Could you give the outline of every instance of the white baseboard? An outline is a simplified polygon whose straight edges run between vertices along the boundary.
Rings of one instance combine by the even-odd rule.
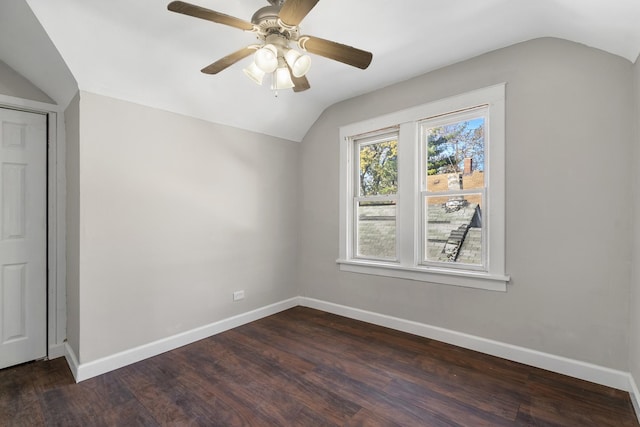
[[[546,353],[446,329],[399,318],[306,297],[299,297],[300,305],[367,322],[458,346],[532,366],[577,378],[629,392],[631,387],[629,373]]]
[[[64,355],[68,365],[73,375],[78,383],[78,370],[79,366],[78,359],[75,353],[67,341],[65,344],[65,353]]]
[[[562,374],[629,392],[637,415],[640,421],[640,393],[632,376],[628,373],[584,362],[459,332],[386,315],[306,297],[294,297],[185,332],[86,363],[79,363],[77,356],[67,343],[64,347],[64,355],[76,381],[82,381],[157,355],[299,305],[312,308],[428,338]]]
[[[191,330],[99,359],[85,363],[80,363],[71,348],[67,344],[65,356],[76,381],[79,382],[134,363],[157,355],[211,336],[299,305],[299,298],[295,297],[290,299],[279,302],[225,319]]]
[[[637,419],[640,424],[640,392],[633,376],[633,375],[629,374],[630,391],[630,395],[631,399],[635,412]]]

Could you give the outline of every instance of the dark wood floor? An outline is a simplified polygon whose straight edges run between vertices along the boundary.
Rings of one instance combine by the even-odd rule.
[[[0,371],[0,425],[120,426],[173,425],[232,426],[239,425],[282,426],[356,425],[371,426],[501,426],[505,425],[566,426],[638,426],[637,422],[627,393],[422,338],[306,308],[298,307],[75,385],[64,359],[31,363]]]

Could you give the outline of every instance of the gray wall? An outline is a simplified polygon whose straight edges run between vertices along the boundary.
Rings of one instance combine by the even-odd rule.
[[[633,129],[632,64],[626,60],[591,48],[556,39],[540,39],[509,47],[334,105],[325,111],[304,139],[301,152],[302,190],[299,281],[302,295],[429,324],[558,355],[627,371],[631,245],[631,154]],[[501,82],[507,82],[507,225],[507,271],[513,279],[505,293],[340,272],[335,262],[338,255],[339,126]]]
[[[38,88],[0,59],[0,94],[25,99],[47,103],[54,104],[54,101]]]
[[[66,274],[67,280],[66,285],[67,307],[67,342],[76,355],[80,355],[79,292],[79,267],[80,255],[79,250],[80,222],[79,214],[80,210],[80,184],[79,167],[80,145],[80,94],[78,93],[71,101],[64,113],[65,119],[66,145],[66,256]]]
[[[635,138],[633,162],[632,169],[634,173],[634,199],[635,203],[633,212],[634,230],[633,236],[634,240],[634,246],[632,263],[633,273],[631,285],[631,295],[630,302],[631,306],[630,347],[630,371],[634,378],[637,384],[640,384],[640,219],[640,166],[640,123],[640,56],[634,65],[634,78],[635,116],[633,121],[635,125]],[[640,400],[640,395],[635,397]]]
[[[84,363],[296,296],[295,267],[297,248],[297,194],[299,143],[248,132],[81,91],[79,107],[79,152],[77,177],[71,176],[69,190],[78,183],[79,256],[79,362]],[[232,292],[245,289],[246,299],[232,303]],[[73,165],[67,164],[72,175],[76,173]]]

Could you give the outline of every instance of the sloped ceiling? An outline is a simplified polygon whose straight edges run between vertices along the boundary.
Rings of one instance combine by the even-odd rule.
[[[79,88],[77,83],[54,45],[27,4],[24,0],[12,0],[10,1],[0,1],[0,59],[36,86],[62,107],[66,107]]]
[[[481,0],[349,0],[321,0],[301,24],[302,32],[372,51],[374,58],[371,66],[364,71],[317,56],[312,56],[312,67],[308,75],[312,88],[304,92],[280,91],[277,98],[266,84],[261,87],[247,79],[241,71],[252,59],[247,58],[215,76],[200,74],[200,68],[238,49],[255,42],[255,36],[237,29],[166,11],[168,1],[148,0],[26,0],[74,76],[80,89],[287,139],[299,141],[325,108],[339,101],[499,48],[538,37],[558,37],[592,46],[635,61],[640,50],[640,1],[636,0]],[[264,0],[190,0],[195,4],[247,20],[258,9],[269,4]],[[48,92],[44,82],[50,77],[45,71],[32,71],[28,77],[55,99],[67,100],[66,96]],[[12,57],[8,64],[22,72],[21,59]]]

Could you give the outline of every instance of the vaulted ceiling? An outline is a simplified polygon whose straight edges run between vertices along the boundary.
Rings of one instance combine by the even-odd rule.
[[[167,11],[167,0],[14,0],[0,4],[0,58],[33,82],[59,103],[66,104],[76,89],[63,74],[66,66],[77,83],[77,88],[252,131],[299,141],[325,108],[335,103],[492,50],[539,37],[557,37],[592,46],[635,62],[640,50],[640,1],[636,0],[404,0],[400,1],[378,0],[320,0],[300,25],[303,33],[336,41],[373,52],[373,60],[369,68],[362,70],[314,55],[308,76],[312,89],[299,93],[283,90],[276,97],[266,84],[260,88],[241,72],[252,61],[248,57],[216,75],[203,75],[199,70],[214,61],[257,40],[252,33]],[[195,4],[246,20],[258,9],[269,4],[264,0],[191,0]],[[51,56],[49,68],[40,66],[43,54]],[[51,54],[52,46],[60,53],[58,59]]]

